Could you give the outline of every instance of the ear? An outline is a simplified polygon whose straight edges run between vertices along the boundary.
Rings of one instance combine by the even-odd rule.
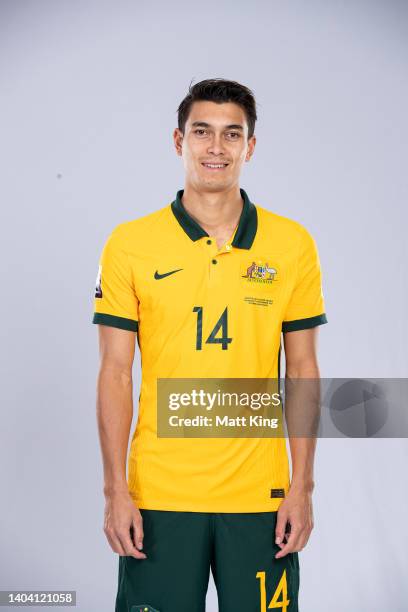
[[[254,150],[256,143],[256,138],[254,134],[248,141],[248,148],[247,153],[245,159],[246,162],[248,162],[252,156],[254,152]]]
[[[182,154],[182,145],[184,136],[179,128],[175,128],[173,134],[174,145],[176,150],[177,155],[181,156]]]

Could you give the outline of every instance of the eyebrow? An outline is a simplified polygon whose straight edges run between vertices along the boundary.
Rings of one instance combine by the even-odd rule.
[[[192,123],[192,127],[203,127],[208,128],[212,126],[209,123],[201,121],[196,121]],[[224,127],[227,129],[235,129],[243,131],[243,126],[239,124],[230,124]]]

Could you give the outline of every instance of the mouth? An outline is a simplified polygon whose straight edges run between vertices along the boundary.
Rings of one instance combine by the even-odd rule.
[[[211,171],[221,171],[225,169],[229,164],[227,163],[218,163],[202,162],[202,166]]]

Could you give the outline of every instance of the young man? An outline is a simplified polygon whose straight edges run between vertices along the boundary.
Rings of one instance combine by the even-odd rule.
[[[116,612],[151,610],[163,612],[204,612],[210,567],[217,587],[220,612],[265,612],[273,607],[292,612],[298,611],[299,566],[298,553],[306,544],[313,526],[312,506],[314,438],[290,438],[293,477],[290,481],[285,438],[251,437],[159,436],[158,391],[162,379],[278,379],[280,374],[281,336],[283,332],[287,378],[319,378],[316,350],[317,327],[326,322],[319,259],[314,239],[301,224],[252,203],[239,183],[242,166],[252,158],[255,146],[256,105],[251,91],[239,83],[213,78],[194,85],[178,108],[178,127],[174,132],[175,149],[185,164],[185,185],[173,202],[148,215],[117,226],[103,248],[98,275],[93,322],[99,325],[101,363],[98,384],[97,412],[104,467],[104,492],[106,499],[104,530],[112,550],[120,555]],[[131,380],[136,338],[141,352],[142,376],[137,425],[132,438],[126,479],[126,459],[133,409]]]

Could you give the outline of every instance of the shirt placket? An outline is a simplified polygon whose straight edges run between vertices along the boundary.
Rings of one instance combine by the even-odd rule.
[[[203,246],[205,247],[208,283],[211,288],[220,287],[223,285],[222,273],[223,271],[223,264],[226,256],[232,252],[233,248],[230,241],[227,242],[219,249],[215,238],[211,236],[203,239]]]

